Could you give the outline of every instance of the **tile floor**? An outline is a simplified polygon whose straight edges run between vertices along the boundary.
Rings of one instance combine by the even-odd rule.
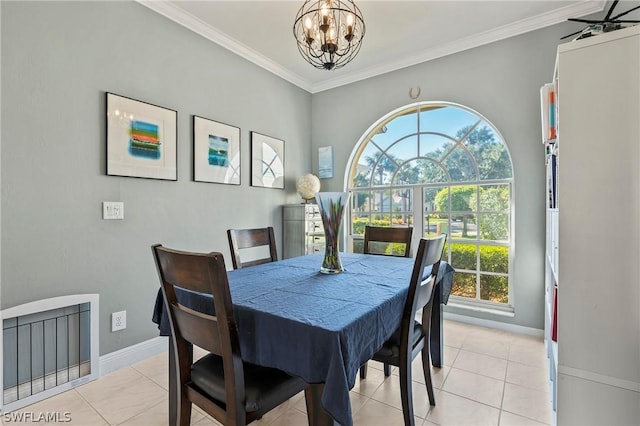
[[[536,425],[552,423],[545,351],[542,339],[445,320],[445,340],[444,367],[432,370],[437,407],[429,407],[419,356],[413,364],[415,426],[442,425]],[[35,413],[51,411],[70,413],[71,425],[138,425],[142,426],[167,425],[168,414],[167,389],[167,354],[164,353],[105,376],[100,379],[25,408],[20,411]],[[355,426],[403,426],[398,378],[396,371],[385,381],[381,363],[370,362],[367,380],[358,380],[350,393]],[[307,425],[304,397],[302,393],[263,417],[256,425],[287,426]],[[191,425],[220,425],[198,409],[193,410]]]

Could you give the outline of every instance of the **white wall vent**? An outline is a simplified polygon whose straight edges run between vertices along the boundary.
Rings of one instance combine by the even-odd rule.
[[[52,298],[28,303],[0,311],[3,330],[0,346],[3,361],[0,376],[3,387],[0,409],[4,412],[10,412],[98,378],[99,374],[99,294],[81,294]]]

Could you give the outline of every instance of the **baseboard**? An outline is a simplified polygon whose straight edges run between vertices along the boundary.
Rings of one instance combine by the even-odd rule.
[[[100,376],[105,375],[136,363],[161,353],[167,351],[168,347],[168,338],[160,336],[119,350],[99,357],[99,366]],[[476,318],[462,315],[444,312],[444,319],[450,320],[491,328],[522,334],[540,337],[544,336],[543,330],[490,320]]]
[[[470,324],[485,327],[516,333],[539,337],[544,337],[544,330],[506,323],[492,320],[483,319],[451,313],[444,312],[443,315],[444,319],[456,321]]]
[[[100,356],[99,361],[99,367],[100,377],[110,373],[166,351],[168,348],[168,337],[159,337],[154,338],[113,352]]]

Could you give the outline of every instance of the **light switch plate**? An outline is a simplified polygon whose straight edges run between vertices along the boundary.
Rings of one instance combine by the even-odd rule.
[[[108,220],[120,220],[124,219],[124,202],[103,202],[103,219]]]

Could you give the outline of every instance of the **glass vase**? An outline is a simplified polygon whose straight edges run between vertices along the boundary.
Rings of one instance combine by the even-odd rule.
[[[319,192],[314,196],[319,207],[324,229],[325,239],[325,255],[320,272],[327,274],[334,274],[342,272],[344,269],[341,262],[338,248],[339,242],[340,228],[345,207],[349,199],[349,193],[345,192]]]

